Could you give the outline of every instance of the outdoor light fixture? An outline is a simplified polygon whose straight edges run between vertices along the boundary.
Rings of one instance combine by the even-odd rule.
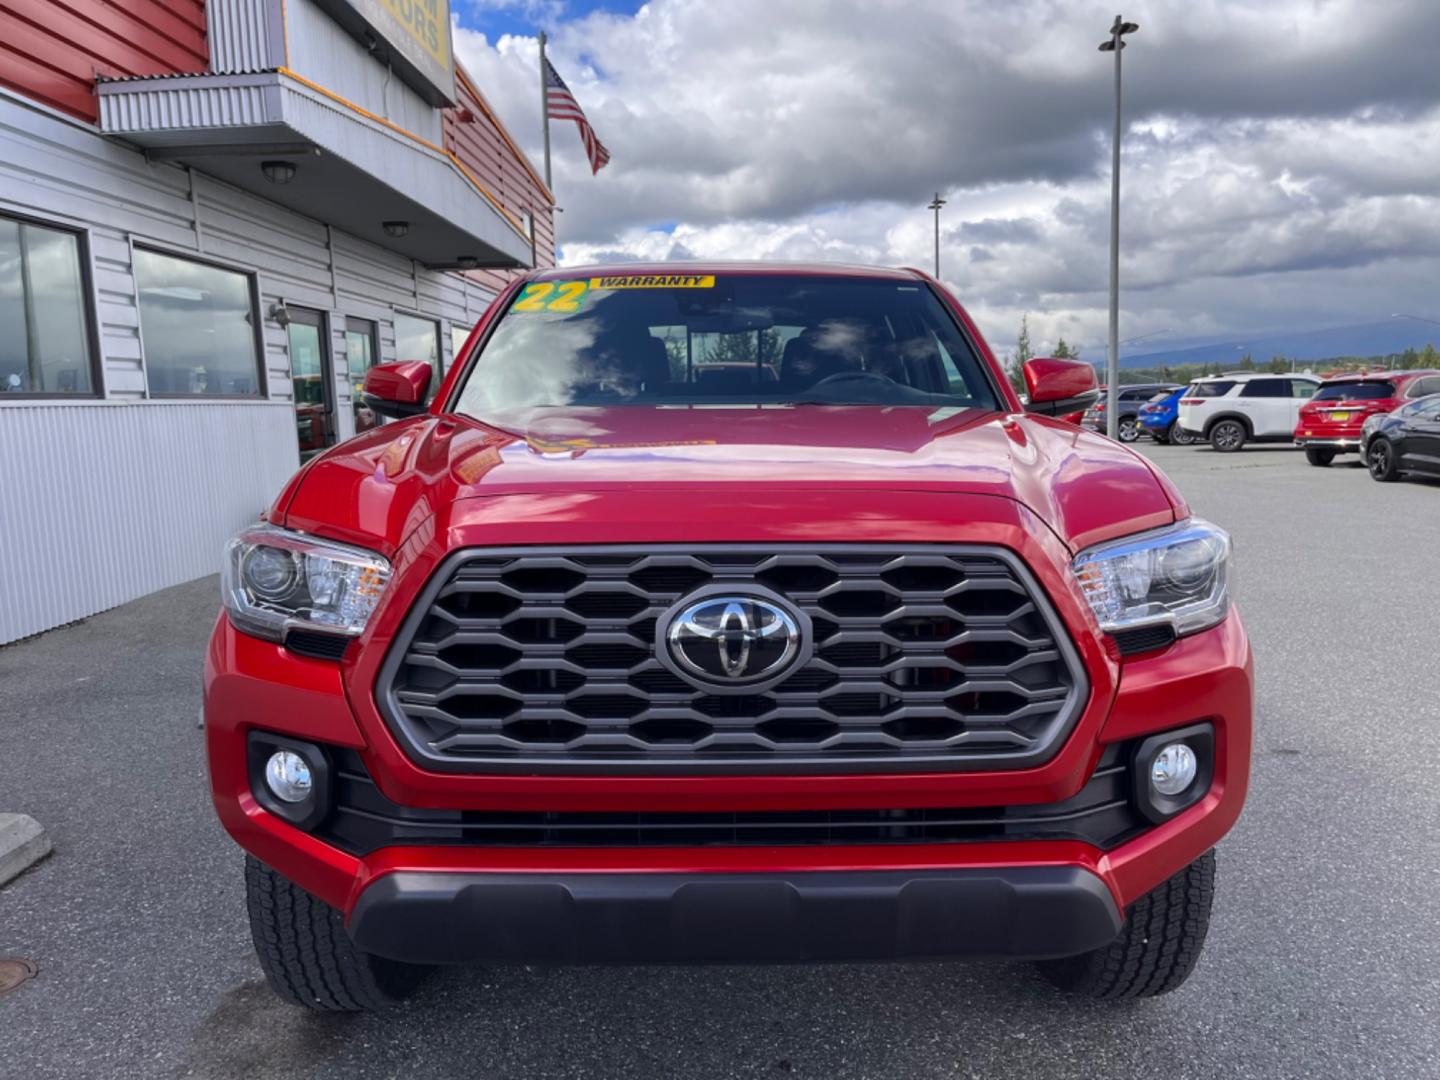
[[[290,313],[284,301],[283,300],[271,305],[269,309],[269,314],[270,318],[283,328],[288,327],[292,321]]]
[[[279,185],[285,185],[292,181],[297,171],[296,165],[292,162],[279,160],[262,161],[260,168],[263,174],[269,182]]]
[[[1098,46],[1101,52],[1114,52],[1114,130],[1112,142],[1112,168],[1110,238],[1110,281],[1107,371],[1107,409],[1106,434],[1113,439],[1118,438],[1119,407],[1119,244],[1120,176],[1122,125],[1121,96],[1121,53],[1126,44],[1122,36],[1138,31],[1138,23],[1124,21],[1117,13],[1110,29],[1110,37]]]
[[[409,232],[409,225],[408,221],[394,220],[381,223],[385,234],[393,238],[398,238],[403,237]]]
[[[934,258],[935,276],[938,281],[940,274],[940,211],[947,201],[941,197],[940,193],[936,192],[933,201],[925,207],[934,212]]]
[[[458,264],[461,269],[476,269],[479,265],[479,260],[474,256],[470,255],[458,256]]]

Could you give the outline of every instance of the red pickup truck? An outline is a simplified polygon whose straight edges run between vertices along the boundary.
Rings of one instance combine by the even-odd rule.
[[[1093,368],[1067,360],[1030,360],[1024,411],[974,324],[948,291],[919,271],[820,266],[666,265],[550,270],[515,282],[482,318],[429,406],[427,364],[383,364],[367,376],[368,404],[394,421],[326,451],[300,469],[264,517],[226,547],[221,611],[206,658],[205,715],[214,806],[247,857],[247,896],[255,946],[272,986],[286,1000],[320,1010],[366,1009],[402,997],[430,965],[454,963],[739,962],[1030,957],[1062,988],[1106,999],[1146,996],[1177,988],[1195,965],[1209,925],[1216,844],[1236,821],[1247,790],[1253,661],[1228,589],[1229,537],[1195,516],[1159,470],[1126,447],[1055,420],[1094,402]]]

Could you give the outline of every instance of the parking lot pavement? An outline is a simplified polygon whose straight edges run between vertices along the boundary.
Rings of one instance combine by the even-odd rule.
[[[1059,997],[1025,967],[998,965],[672,969],[451,970],[403,1006],[380,1017],[314,1017],[272,999],[250,950],[241,895],[241,857],[216,824],[205,794],[201,732],[196,729],[202,645],[218,601],[213,579],[184,585],[0,652],[0,808],[33,814],[50,830],[57,853],[0,891],[0,954],[35,959],[41,975],[0,1001],[0,1076],[27,1077],[688,1077],[796,1075],[819,1077],[1434,1077],[1440,1045],[1440,670],[1435,658],[1440,484],[1377,485],[1356,465],[1315,470],[1288,447],[1221,456],[1206,448],[1147,447],[1200,513],[1231,529],[1237,542],[1238,592],[1258,655],[1259,703],[1252,796],[1238,828],[1221,847],[1217,907],[1205,958],[1185,989],[1156,1001],[1113,1008]]]

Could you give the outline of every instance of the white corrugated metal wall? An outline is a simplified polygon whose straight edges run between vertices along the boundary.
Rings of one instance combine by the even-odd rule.
[[[0,506],[0,645],[217,569],[222,539],[267,506],[298,463],[286,330],[268,315],[277,301],[326,312],[333,351],[336,415],[342,439],[354,431],[344,332],[346,315],[378,322],[381,360],[395,359],[393,317],[397,309],[437,319],[441,357],[450,362],[452,322],[469,327],[492,296],[460,275],[424,270],[405,257],[325,226],[202,174],[155,161],[97,134],[92,128],[0,90],[0,210],[86,230],[103,359],[103,401],[0,401],[0,460],[6,487]],[[136,293],[131,264],[134,244],[191,254],[257,275],[269,400],[256,402],[148,401]]]

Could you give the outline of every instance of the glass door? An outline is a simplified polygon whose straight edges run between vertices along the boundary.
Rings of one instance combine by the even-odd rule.
[[[329,350],[325,345],[324,314],[317,310],[289,307],[288,339],[300,458],[303,463],[335,442],[335,427],[333,409],[333,367]]]
[[[354,413],[354,429],[356,434],[372,429],[379,423],[378,417],[363,401],[363,386],[366,375],[378,360],[377,324],[371,320],[354,317],[346,317],[346,345],[348,376],[351,386],[351,400]]]

